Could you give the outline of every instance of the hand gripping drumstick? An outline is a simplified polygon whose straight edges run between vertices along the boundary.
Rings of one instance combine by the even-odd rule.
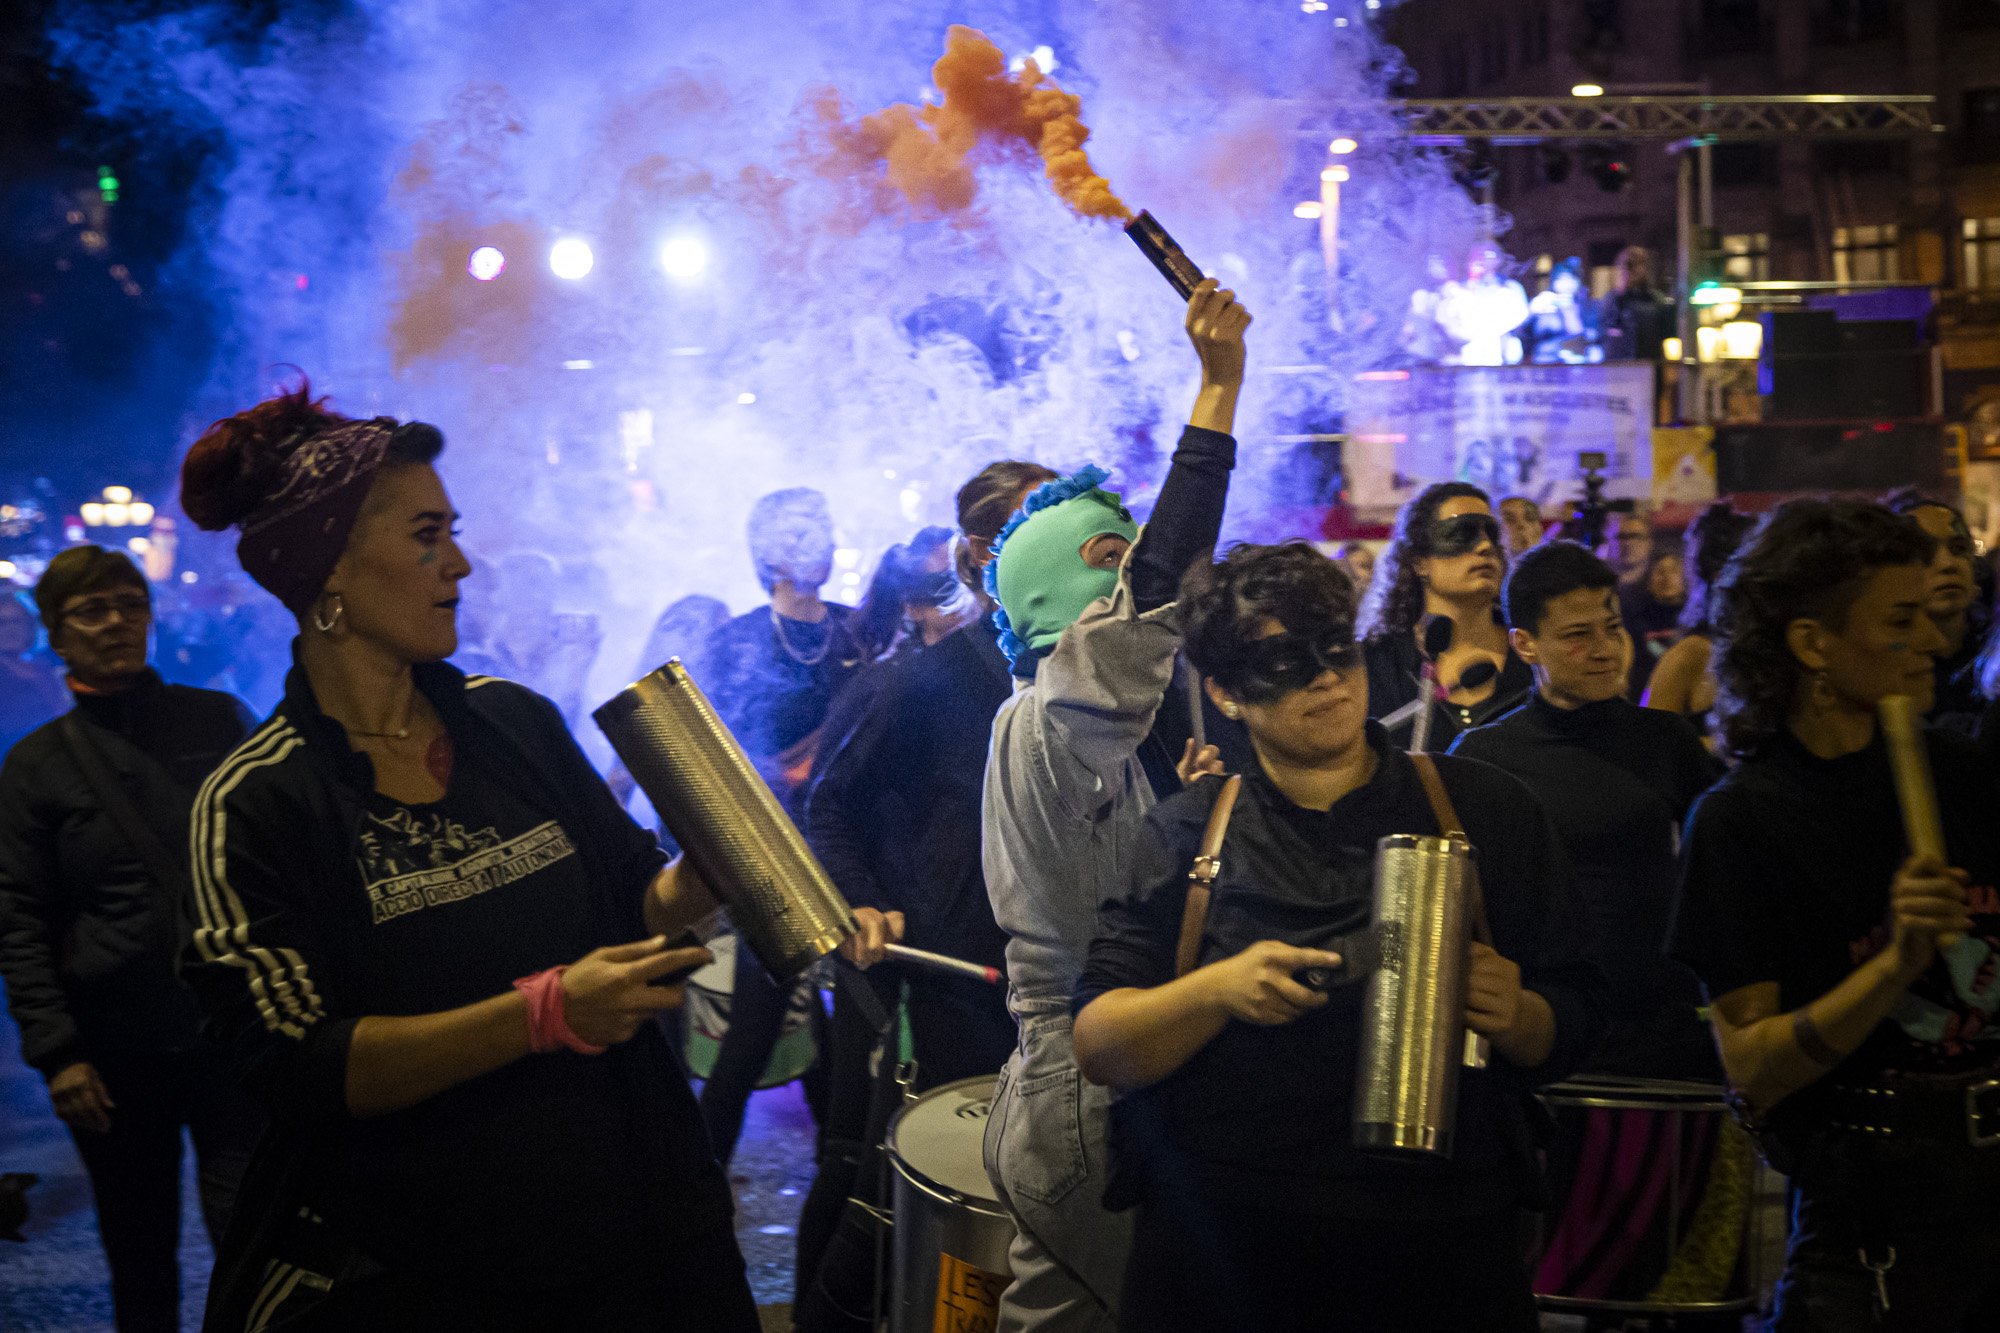
[[[1947,853],[1931,770],[1924,745],[1922,726],[1911,697],[1894,694],[1878,701],[1878,715],[1889,753],[1907,840],[1913,854],[1947,863]],[[1937,936],[1940,948],[1954,945],[1961,936],[1956,932]]]

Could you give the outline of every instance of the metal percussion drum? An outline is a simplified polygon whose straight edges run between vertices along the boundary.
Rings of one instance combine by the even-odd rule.
[[[711,1073],[730,1024],[736,953],[740,941],[735,934],[724,934],[707,942],[714,959],[688,977],[683,1015],[683,1054],[689,1074],[705,1080]],[[794,986],[771,1058],[756,1084],[758,1088],[778,1087],[802,1077],[818,1057],[810,1007],[820,1002],[816,985],[809,978]]]
[[[1549,1156],[1559,1207],[1535,1273],[1534,1290],[1542,1309],[1596,1315],[1724,1315],[1745,1313],[1759,1305],[1770,1229],[1782,1236],[1784,1223],[1760,1196],[1757,1164],[1750,1141],[1734,1123],[1719,1086],[1700,1082],[1589,1075],[1545,1089],[1540,1098],[1556,1116],[1557,1135]]]
[[[1016,1231],[1009,1215],[996,1199],[983,1165],[982,1145],[997,1079],[977,1076],[937,1087],[901,1110],[891,1122],[885,1139],[893,1172],[893,1282],[888,1333],[931,1333],[937,1329],[993,1329],[1001,1294],[1012,1279],[1008,1251]]]

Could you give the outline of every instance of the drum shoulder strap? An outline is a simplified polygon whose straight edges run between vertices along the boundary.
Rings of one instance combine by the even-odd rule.
[[[1242,784],[1242,775],[1232,775],[1225,779],[1205,828],[1198,854],[1188,876],[1188,889],[1177,943],[1175,974],[1177,978],[1192,970],[1198,957],[1212,893],[1212,886],[1220,871],[1220,853]]]
[[[1443,836],[1468,841],[1461,820],[1433,758],[1429,753],[1417,752],[1410,755]],[[1473,938],[1491,947],[1493,940],[1476,863],[1472,868],[1468,883]]]

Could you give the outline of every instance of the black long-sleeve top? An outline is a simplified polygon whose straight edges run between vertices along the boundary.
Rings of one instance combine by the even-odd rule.
[[[1396,633],[1367,641],[1362,647],[1369,688],[1368,715],[1383,721],[1395,742],[1407,750],[1414,732],[1416,704],[1422,693],[1423,655],[1414,637],[1408,633]],[[1480,703],[1466,707],[1434,702],[1427,750],[1444,753],[1461,732],[1494,720],[1524,703],[1534,684],[1531,671],[1510,648],[1490,695]]]
[[[1555,1045],[1542,1066],[1524,1070],[1500,1060],[1461,1079],[1455,1150],[1446,1162],[1364,1153],[1350,1145],[1364,987],[1337,986],[1328,1004],[1291,1023],[1268,1027],[1231,1020],[1216,1038],[1167,1079],[1119,1099],[1114,1133],[1120,1176],[1133,1181],[1141,1205],[1197,1211],[1203,1197],[1326,1216],[1432,1218],[1473,1215],[1509,1206],[1523,1192],[1524,1093],[1578,1069],[1602,1034],[1604,982],[1571,924],[1578,914],[1567,866],[1546,814],[1519,782],[1481,763],[1444,757],[1437,765],[1476,852],[1496,949],[1521,966],[1523,985],[1545,997],[1555,1016]],[[1219,961],[1267,938],[1314,948],[1370,923],[1375,846],[1383,836],[1441,831],[1411,761],[1371,722],[1368,737],[1380,763],[1372,780],[1322,812],[1295,806],[1257,769],[1247,775],[1227,834],[1197,966]],[[1156,987],[1172,980],[1188,873],[1221,784],[1206,780],[1153,809],[1131,871],[1129,897],[1105,903],[1075,999],[1077,1010],[1111,989]]]
[[[1677,887],[1680,831],[1695,801],[1724,771],[1684,717],[1614,699],[1570,710],[1555,707],[1540,695],[1492,724],[1461,734],[1449,753],[1486,762],[1520,779],[1546,809],[1572,866],[1611,990],[1612,1027],[1593,1069],[1650,1077],[1715,1077],[1719,1072],[1708,1028],[1698,1019],[1699,987],[1691,971],[1666,956],[1668,927]]]
[[[0,965],[27,1061],[48,1076],[75,1062],[119,1051],[173,1049],[196,1041],[200,1015],[193,996],[174,976],[179,935],[177,885],[161,885],[105,807],[74,758],[58,718],[22,738],[0,768]],[[243,738],[251,720],[241,704],[228,694],[165,683],[150,670],[135,686],[112,694],[76,694],[76,713],[106,765],[170,856],[184,851],[194,794],[204,778]]]
[[[1011,679],[992,624],[983,617],[907,659],[879,668],[879,684],[853,728],[829,739],[806,809],[806,832],[813,849],[851,903],[906,912],[908,944],[992,966],[1003,966],[1005,935],[995,923],[981,868],[981,792],[993,717],[1011,691]],[[908,821],[901,829],[887,826],[894,817]]]

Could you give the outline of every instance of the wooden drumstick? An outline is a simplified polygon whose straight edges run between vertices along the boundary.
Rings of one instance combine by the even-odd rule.
[[[1878,715],[1888,749],[1907,838],[1912,853],[1947,863],[1946,848],[1932,774],[1924,742],[1922,725],[1912,697],[1893,694],[1878,701]],[[1959,940],[1958,932],[1938,935],[1939,947],[1949,947]]]

